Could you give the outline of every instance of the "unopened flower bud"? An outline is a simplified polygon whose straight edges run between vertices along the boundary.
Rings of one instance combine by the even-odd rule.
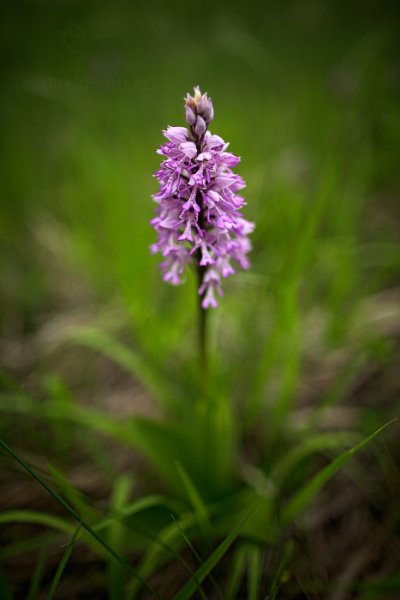
[[[196,115],[194,110],[190,105],[186,104],[185,107],[185,115],[187,123],[191,126],[195,125],[196,121]]]
[[[193,112],[195,116],[201,116],[207,126],[213,118],[214,114],[213,105],[211,100],[206,93],[202,94],[199,87],[197,85],[194,89],[194,96],[187,95],[185,99],[186,119],[190,126],[194,125],[193,121],[192,112]]]
[[[198,116],[197,119],[195,127],[195,132],[197,136],[201,137],[205,132],[207,127],[206,128],[206,124],[204,120],[201,116]]]
[[[196,108],[198,114],[202,115],[205,107],[205,95],[202,95],[197,103]]]
[[[207,99],[207,101],[204,107],[202,114],[203,119],[204,119],[207,124],[212,120],[214,116],[214,112],[213,105],[210,99]]]

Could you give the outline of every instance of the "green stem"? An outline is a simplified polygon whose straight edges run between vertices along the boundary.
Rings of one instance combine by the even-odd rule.
[[[207,378],[208,363],[207,362],[207,310],[204,309],[201,304],[203,299],[203,295],[198,294],[198,343],[199,359],[200,375],[205,382]],[[198,288],[202,284],[205,268],[199,265],[200,258],[198,258],[197,266],[198,284]]]

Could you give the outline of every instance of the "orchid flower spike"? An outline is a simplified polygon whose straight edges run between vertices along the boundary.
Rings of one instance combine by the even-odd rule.
[[[207,93],[203,94],[197,85],[192,96],[188,94],[185,99],[185,116],[188,127],[168,127],[163,133],[167,140],[157,152],[165,157],[158,171],[154,174],[160,185],[160,190],[152,196],[157,205],[155,218],[150,222],[157,233],[158,241],[150,247],[153,253],[159,252],[164,258],[161,267],[164,280],[175,285],[180,284],[187,265],[196,263],[202,272],[198,292],[201,296],[203,309],[218,306],[215,294],[222,295],[221,280],[233,274],[236,268],[248,269],[250,265],[247,256],[251,248],[248,236],[254,229],[254,224],[246,220],[241,213],[241,208],[246,204],[244,198],[237,193],[246,186],[244,180],[232,170],[241,160],[227,150],[228,144],[220,137],[211,133],[208,128],[214,116],[213,104]]]

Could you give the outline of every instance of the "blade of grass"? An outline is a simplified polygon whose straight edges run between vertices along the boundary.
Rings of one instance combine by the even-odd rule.
[[[282,556],[276,569],[269,591],[265,596],[270,600],[276,600],[279,589],[293,555],[294,547],[293,543],[291,540],[284,546]]]
[[[247,550],[246,545],[241,545],[237,550],[234,557],[230,571],[230,578],[227,585],[226,592],[226,596],[227,600],[235,600],[237,597],[239,592],[240,586],[244,576],[246,565],[246,556]]]
[[[210,526],[207,508],[196,487],[182,465],[179,461],[175,461],[175,465],[183,484],[190,502],[198,519],[199,525],[205,535],[210,534]]]
[[[52,374],[48,374],[43,379],[43,386],[47,397],[55,410],[60,406],[61,408],[65,405],[73,404],[74,402],[72,395],[61,377]],[[53,425],[55,429],[54,434],[57,441],[57,450],[58,456],[68,456],[69,451],[72,440],[72,432],[70,428],[68,428],[65,422],[57,422]]]
[[[39,552],[37,560],[35,565],[33,574],[28,594],[25,600],[35,600],[38,598],[40,587],[44,572],[48,555],[48,550],[47,545],[44,545]]]
[[[72,533],[74,529],[73,525],[68,521],[59,517],[43,512],[24,510],[9,510],[11,511],[6,511],[0,514],[0,524],[17,523],[26,523],[42,525],[54,529],[59,530],[65,533]]]
[[[126,475],[122,475],[116,478],[113,490],[111,501],[112,509],[118,512],[123,509],[131,493],[133,481],[131,477]],[[111,558],[108,568],[108,582],[109,596],[111,600],[120,600],[123,596],[124,572],[120,564]],[[114,548],[121,554],[123,553],[125,541],[125,528],[123,523],[120,519],[115,519],[108,532],[108,539],[110,546]]]
[[[237,429],[230,399],[225,394],[216,394],[207,403],[206,408],[207,430],[207,435],[200,440],[200,456],[204,457],[203,468],[205,471],[207,483],[213,494],[222,496],[226,491],[231,489],[232,482],[234,478],[235,462],[238,449]],[[209,469],[211,463],[213,468]]]
[[[47,595],[47,600],[52,600],[56,592],[62,576],[73,550],[77,536],[81,528],[81,524],[79,523],[75,530],[73,535],[67,547],[57,568],[51,584],[50,589]]]
[[[261,549],[257,546],[253,545],[247,548],[248,576],[247,596],[248,600],[258,600],[259,596],[259,591],[261,580],[262,562]]]

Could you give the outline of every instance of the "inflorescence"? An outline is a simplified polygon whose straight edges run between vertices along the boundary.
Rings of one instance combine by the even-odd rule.
[[[222,297],[221,280],[236,272],[231,262],[243,269],[250,268],[247,255],[251,248],[248,236],[254,229],[254,224],[246,220],[240,212],[245,203],[244,198],[236,193],[245,187],[245,181],[231,170],[239,163],[240,158],[227,151],[228,144],[220,137],[207,129],[214,115],[213,105],[210,98],[196,87],[193,96],[187,95],[185,102],[185,114],[188,127],[168,127],[163,133],[168,141],[156,152],[166,157],[155,175],[160,184],[160,190],[152,197],[158,205],[156,209],[157,216],[150,222],[158,233],[158,241],[150,247],[153,253],[160,252],[165,259],[161,264],[164,280],[178,286],[186,266],[191,263],[197,265],[200,274],[199,291],[204,309],[218,306],[215,291]]]

